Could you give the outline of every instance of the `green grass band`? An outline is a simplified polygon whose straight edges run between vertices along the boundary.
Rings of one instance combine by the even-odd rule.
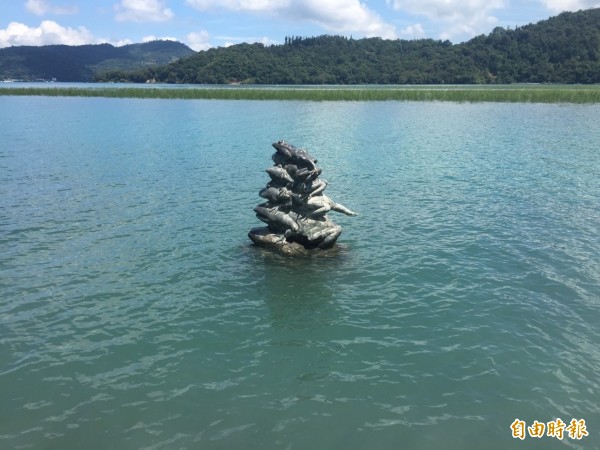
[[[475,86],[461,87],[457,86],[447,87],[441,86],[375,87],[371,88],[351,87],[305,87],[295,88],[275,87],[271,88],[261,87],[185,87],[178,88],[165,87],[0,87],[0,95],[11,96],[46,96],[175,99],[265,100],[343,101],[439,101],[462,102],[514,102],[537,103],[600,103],[600,86],[568,85],[544,85],[534,86],[522,85],[516,86],[506,85],[504,86]]]

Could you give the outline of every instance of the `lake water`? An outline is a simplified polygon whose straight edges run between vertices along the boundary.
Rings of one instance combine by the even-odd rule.
[[[600,105],[408,103],[200,101],[82,98],[0,97],[0,448],[31,449],[513,449],[600,448]],[[323,257],[289,259],[251,246],[247,231],[261,224],[252,211],[266,182],[273,142],[281,138],[306,148],[319,159],[331,198],[358,212],[359,217],[329,216],[344,228],[336,250]],[[517,418],[527,423],[584,420],[588,437],[512,437],[511,425]]]

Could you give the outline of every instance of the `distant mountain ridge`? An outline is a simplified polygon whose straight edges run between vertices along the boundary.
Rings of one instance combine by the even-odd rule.
[[[489,35],[482,35],[460,44],[431,39],[411,40],[384,40],[379,38],[353,39],[340,36],[298,37],[286,37],[283,45],[242,44],[199,52],[192,56],[162,67],[150,67],[130,73],[114,71],[98,77],[98,81],[124,81],[143,82],[148,79],[169,83],[332,84],[461,84],[484,83],[600,83],[600,8],[574,12],[566,12],[546,20],[513,29],[495,28]]]
[[[164,40],[158,40],[145,43],[125,45],[118,47],[108,44],[74,46],[60,45],[34,46],[17,46],[0,49],[0,80],[12,79],[21,80],[49,80],[82,82],[93,81],[96,76],[108,70],[120,70],[129,71],[156,66],[164,65],[196,53],[184,44],[179,42]]]
[[[0,79],[55,79],[59,81],[115,81],[208,84],[243,83],[264,84],[468,84],[491,83],[600,83],[600,8],[575,12],[566,12],[537,23],[509,29],[497,27],[489,35],[481,35],[461,44],[432,39],[406,40],[384,40],[380,38],[353,39],[341,36],[285,37],[285,44],[268,46],[259,43],[241,44],[195,52],[180,42],[160,41],[116,47],[108,44],[76,46],[12,47],[0,50]]]

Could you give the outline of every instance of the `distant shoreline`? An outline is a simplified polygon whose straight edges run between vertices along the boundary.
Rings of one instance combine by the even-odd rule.
[[[150,88],[126,86],[101,87],[60,87],[53,83],[46,87],[13,87],[11,82],[11,86],[0,86],[0,96],[32,96],[124,98],[234,100],[262,100],[337,101],[438,101],[461,102],[501,102],[524,103],[600,103],[600,85],[470,85],[466,86],[454,85],[450,86],[438,85],[374,87],[364,86],[281,86],[277,87],[259,86],[217,86],[187,87],[183,89],[154,85]]]

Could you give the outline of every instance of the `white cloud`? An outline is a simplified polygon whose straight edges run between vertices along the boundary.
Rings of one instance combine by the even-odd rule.
[[[150,42],[158,40],[169,41],[178,41],[178,39],[174,37],[164,36],[166,37],[157,37],[153,35],[149,35],[142,38],[142,43]]]
[[[224,42],[223,47],[227,47],[241,43],[260,43],[266,46],[270,46],[278,43],[272,40],[265,36],[261,37],[245,37],[223,36],[215,36],[215,39]]]
[[[570,11],[574,11],[598,7],[600,7],[600,1],[596,0],[542,0],[542,2],[546,8],[556,12]]]
[[[297,1],[286,11],[287,15],[296,20],[304,20],[318,24],[328,31],[347,34],[356,33],[369,37],[377,36],[388,39],[397,38],[394,26],[385,22],[378,14],[368,8],[358,0],[304,0]]]
[[[43,20],[39,27],[30,27],[24,24],[16,22],[11,22],[6,29],[0,30],[0,48],[11,46],[24,45],[30,45],[34,46],[55,44],[76,45],[80,45],[92,43],[97,43],[91,32],[84,27],[73,28],[69,27],[64,27],[53,21],[47,20]]]
[[[186,0],[187,4],[199,10],[224,9],[233,11],[244,12],[264,13],[294,21],[310,22],[318,25],[329,32],[338,33],[363,35],[368,37],[377,36],[384,38],[397,38],[394,26],[386,22],[376,13],[358,0]]]
[[[456,37],[470,37],[488,30],[498,23],[498,19],[492,15],[492,10],[503,9],[506,5],[505,0],[385,0],[393,9],[427,17],[434,22],[439,22],[444,26],[444,30],[439,37],[443,39],[450,39]]]
[[[423,15],[434,20],[450,20],[462,17],[472,17],[480,13],[486,13],[494,9],[504,8],[505,4],[504,0],[387,0],[387,3],[391,5],[394,9],[405,11],[415,14]]]
[[[200,10],[223,9],[238,11],[268,11],[286,8],[289,6],[290,0],[186,0],[186,3],[195,8]]]
[[[95,43],[108,43],[116,47],[133,44],[134,43],[131,39],[127,39],[117,40],[116,41],[112,40],[99,38]]]
[[[77,6],[56,6],[52,5],[46,0],[28,0],[25,5],[27,10],[32,13],[40,16],[48,14],[54,14],[58,15],[65,14],[76,14],[78,10]]]
[[[207,50],[212,47],[209,41],[210,37],[207,31],[203,30],[199,32],[192,32],[187,35],[187,45],[194,50],[197,51]]]
[[[164,0],[121,0],[120,3],[115,6],[117,12],[115,18],[119,21],[150,22],[160,22],[167,21],[173,18],[174,14],[165,4]]]
[[[131,39],[114,40],[94,37],[92,33],[84,27],[70,28],[72,27],[64,27],[54,21],[44,20],[39,27],[30,27],[24,24],[16,22],[11,22],[6,29],[0,29],[0,48],[25,45],[28,46],[36,46],[60,44],[67,45],[77,45],[109,43],[115,46],[127,45],[132,43]]]
[[[402,38],[407,39],[417,39],[424,38],[426,35],[422,25],[418,22],[417,24],[411,25],[400,31],[399,34]]]
[[[265,46],[269,46],[277,44],[278,43],[274,41],[265,36],[253,40],[253,42],[257,42],[261,43]]]

